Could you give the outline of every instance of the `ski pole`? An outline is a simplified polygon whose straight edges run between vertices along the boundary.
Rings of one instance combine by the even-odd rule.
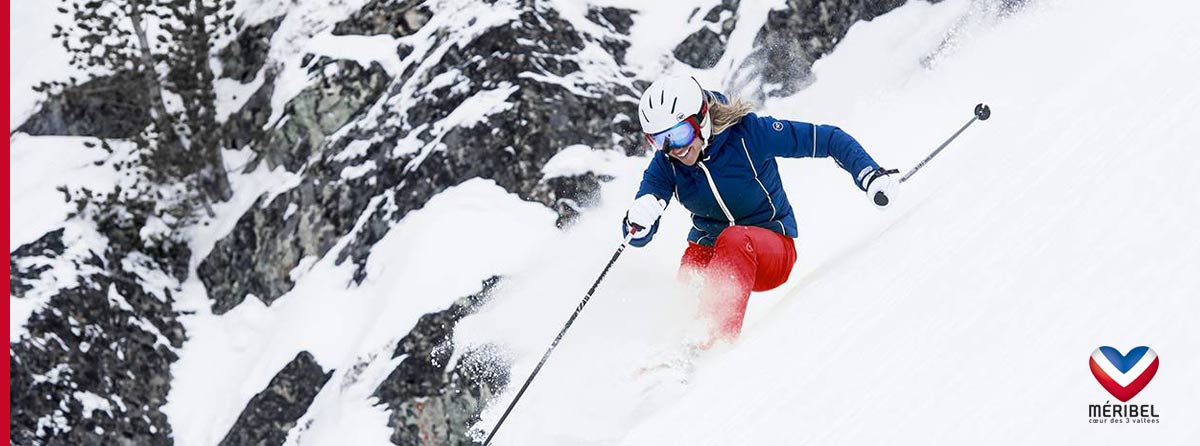
[[[951,136],[929,155],[899,180],[902,183],[906,181],[925,165],[951,142],[977,120],[987,120],[990,116],[990,109],[987,105],[980,103],[974,108],[974,117]]]
[[[628,245],[636,231],[630,231],[622,243],[612,256],[610,260],[586,294],[573,313],[534,369],[487,437],[483,445],[488,446],[500,427],[546,362],[548,358],[559,343],[592,296],[595,291],[610,269]]]

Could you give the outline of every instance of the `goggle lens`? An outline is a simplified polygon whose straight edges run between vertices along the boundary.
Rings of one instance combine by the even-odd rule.
[[[689,119],[679,123],[667,130],[647,136],[652,145],[659,150],[667,150],[675,148],[684,147],[691,144],[697,136],[696,126]]]

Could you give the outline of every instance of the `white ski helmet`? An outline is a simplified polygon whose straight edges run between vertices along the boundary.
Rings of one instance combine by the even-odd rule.
[[[695,122],[699,127],[701,137],[706,145],[711,134],[712,123],[707,109],[706,98],[707,94],[694,77],[682,75],[670,75],[659,78],[643,92],[639,104],[639,119],[644,133],[652,135],[669,129],[695,115]]]

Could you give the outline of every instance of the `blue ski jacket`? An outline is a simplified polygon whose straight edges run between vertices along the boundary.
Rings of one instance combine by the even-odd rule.
[[[781,183],[776,158],[831,157],[850,174],[859,188],[865,190],[862,181],[870,173],[879,167],[857,141],[838,127],[786,120],[751,113],[724,131],[714,136],[696,164],[687,166],[671,158],[663,151],[656,151],[644,173],[637,197],[648,194],[669,203],[673,196],[691,212],[693,224],[687,240],[705,246],[713,246],[717,238],[725,228],[736,225],[759,226],[793,238],[798,236],[795,216]],[[644,246],[654,237],[659,225],[657,221],[645,237],[630,241],[633,246]],[[709,92],[722,102],[728,101],[718,92]],[[622,225],[624,234],[628,234],[628,223]]]

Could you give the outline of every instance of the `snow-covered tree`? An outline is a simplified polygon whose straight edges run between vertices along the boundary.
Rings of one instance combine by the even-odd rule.
[[[66,26],[56,27],[55,33],[71,56],[71,63],[85,72],[115,81],[103,83],[104,88],[114,90],[105,96],[132,113],[148,115],[148,125],[132,138],[139,146],[146,179],[153,185],[175,185],[182,183],[206,208],[209,201],[226,199],[230,193],[224,169],[220,161],[220,127],[215,118],[214,74],[208,63],[214,40],[229,32],[232,0],[63,0],[58,10],[70,18]],[[45,86],[52,89],[79,87],[78,80],[72,79],[67,83]]]

